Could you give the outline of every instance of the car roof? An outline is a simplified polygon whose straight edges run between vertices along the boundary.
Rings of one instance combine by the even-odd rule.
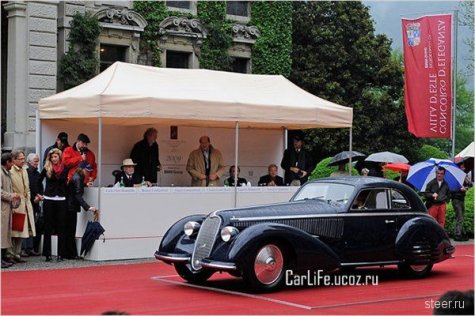
[[[399,187],[404,185],[400,183],[393,180],[383,178],[379,177],[365,176],[341,176],[337,177],[325,178],[310,181],[313,182],[338,183],[352,185],[356,187],[373,187],[382,186]]]
[[[414,190],[408,186],[402,183],[392,180],[379,177],[365,176],[341,176],[337,177],[325,178],[309,181],[309,183],[335,183],[342,184],[351,185],[355,187],[355,194],[363,189],[380,188],[394,188],[404,193],[409,200],[414,209],[426,211],[424,205],[422,201]]]

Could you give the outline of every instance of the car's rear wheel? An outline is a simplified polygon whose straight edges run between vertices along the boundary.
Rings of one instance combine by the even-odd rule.
[[[419,265],[413,265],[405,263],[402,263],[398,265],[400,271],[404,276],[414,278],[420,278],[425,277],[430,274],[431,270],[432,270],[433,264]]]
[[[271,291],[276,289],[282,285],[287,264],[288,258],[286,258],[287,254],[285,247],[278,243],[260,243],[250,252],[242,268],[244,281],[252,288],[257,291]]]
[[[182,278],[191,283],[197,284],[205,282],[214,272],[215,271],[203,270],[192,270],[191,266],[188,264],[179,263],[175,263],[174,265],[177,272]]]

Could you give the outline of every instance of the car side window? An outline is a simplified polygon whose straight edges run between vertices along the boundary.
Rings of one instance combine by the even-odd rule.
[[[388,198],[386,189],[371,189],[367,190],[363,190],[359,193],[352,206],[352,210],[360,210],[364,209],[373,210],[388,210],[389,208]]]
[[[391,191],[391,208],[394,209],[408,209],[411,207],[410,204],[406,198],[400,191],[393,189]]]
[[[362,190],[357,196],[354,201],[351,208],[353,210],[363,210],[367,209],[367,205],[366,204],[368,199],[369,193],[370,195],[370,190]]]

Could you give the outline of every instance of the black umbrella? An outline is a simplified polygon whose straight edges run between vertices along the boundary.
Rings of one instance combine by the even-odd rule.
[[[105,232],[105,230],[99,222],[95,221],[88,221],[86,228],[81,241],[81,255],[82,255],[84,251],[84,256],[89,252],[92,247],[94,243],[99,237],[101,235]]]
[[[355,161],[360,160],[366,156],[366,155],[356,151],[342,151],[334,156],[330,161],[327,166],[336,166],[340,164],[347,163],[349,162],[350,157]]]

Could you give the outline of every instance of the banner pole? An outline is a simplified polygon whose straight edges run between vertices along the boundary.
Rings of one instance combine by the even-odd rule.
[[[453,17],[453,31],[454,35],[452,38],[453,51],[452,76],[452,148],[451,157],[454,158],[455,156],[456,130],[456,105],[457,95],[456,97],[457,89],[456,91],[457,85],[457,48],[458,14],[458,10],[454,10]]]

